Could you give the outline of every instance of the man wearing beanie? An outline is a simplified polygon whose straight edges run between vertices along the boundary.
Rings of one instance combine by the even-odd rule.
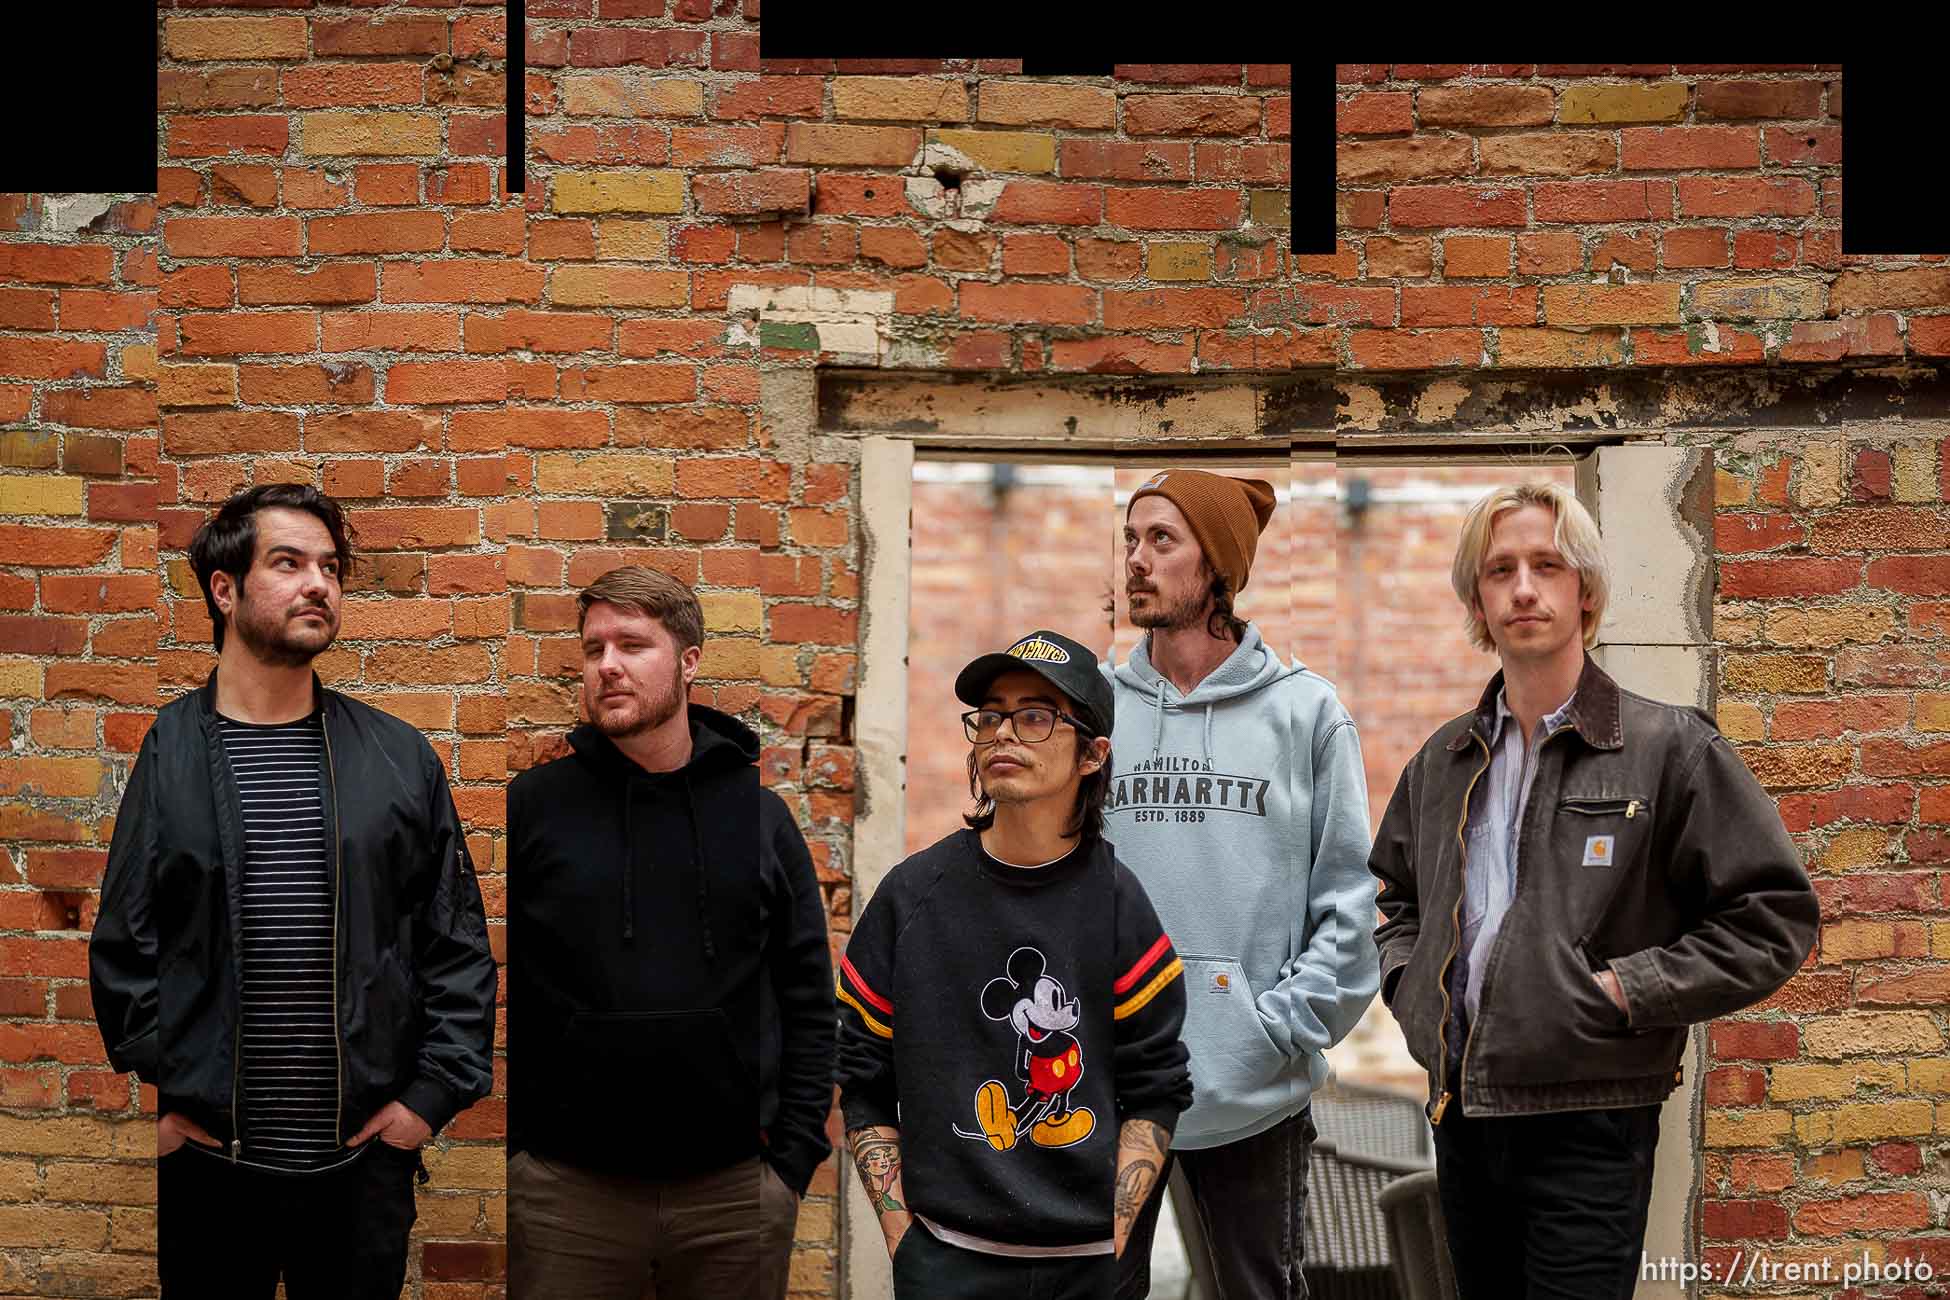
[[[1356,729],[1329,682],[1264,646],[1258,627],[1233,613],[1276,499],[1269,482],[1174,468],[1153,476],[1132,495],[1123,532],[1131,622],[1148,633],[1125,665],[1099,665],[1115,691],[1114,770],[1106,799],[1106,833],[1154,902],[1184,961],[1188,1005],[1185,1028],[1195,1099],[1177,1127],[1173,1148],[1203,1227],[1221,1300],[1284,1300],[1307,1295],[1302,1269],[1311,1093],[1329,1073],[1323,1053],[1356,1024],[1378,988],[1366,781]],[[1156,1196],[1146,1206],[1121,1264],[1119,1297],[1147,1295],[1149,1243],[1159,1209]]]
[[[962,829],[894,866],[858,917],[837,977],[840,1099],[850,1148],[891,1254],[895,1300],[986,1300],[993,1297],[1104,1300],[1113,1293],[1131,1228],[1162,1172],[1176,1119],[1191,1094],[1180,1030],[1186,1004],[1180,962],[1147,897],[1102,835],[1112,695],[1087,648],[1053,631],[1038,631],[968,664],[957,677],[974,809]]]

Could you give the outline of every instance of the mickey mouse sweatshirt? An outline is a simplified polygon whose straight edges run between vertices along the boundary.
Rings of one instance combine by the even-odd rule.
[[[965,1248],[1003,1254],[1110,1253],[1119,1124],[1135,1116],[1171,1129],[1192,1098],[1186,1050],[1179,1038],[1186,1007],[1181,964],[1143,889],[1102,838],[1083,843],[1062,859],[1040,867],[1014,867],[988,856],[974,830],[959,831],[899,863],[858,918],[837,975],[841,1104],[847,1130],[875,1124],[898,1127],[906,1205],[938,1237]]]

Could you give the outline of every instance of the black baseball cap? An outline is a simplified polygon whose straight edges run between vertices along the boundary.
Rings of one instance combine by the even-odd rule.
[[[1092,652],[1075,640],[1049,630],[1038,630],[1019,639],[1006,650],[982,655],[963,667],[954,684],[957,697],[972,707],[981,708],[994,679],[1006,672],[1025,668],[1042,676],[1072,701],[1076,715],[1095,736],[1111,736],[1114,717],[1112,690],[1099,670]]]

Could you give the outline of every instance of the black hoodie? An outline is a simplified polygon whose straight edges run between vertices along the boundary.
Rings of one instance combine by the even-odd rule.
[[[782,799],[759,784],[757,735],[724,712],[691,704],[691,759],[673,773],[647,773],[593,726],[579,726],[568,738],[574,753],[517,775],[508,788],[508,1145],[510,1156],[526,1147],[573,1165],[648,1178],[678,1177],[719,1169],[760,1154],[798,1192],[831,1149],[823,1130],[832,1095],[834,1014],[824,912],[809,852]]]

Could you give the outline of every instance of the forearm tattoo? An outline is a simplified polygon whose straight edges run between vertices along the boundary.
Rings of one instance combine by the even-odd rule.
[[[1120,1125],[1114,1208],[1114,1225],[1119,1241],[1125,1239],[1140,1210],[1144,1207],[1158,1179],[1169,1150],[1170,1134],[1163,1126],[1145,1119],[1128,1119]]]
[[[887,1126],[870,1126],[851,1130],[847,1135],[861,1182],[877,1214],[905,1211],[901,1156],[897,1129]]]

